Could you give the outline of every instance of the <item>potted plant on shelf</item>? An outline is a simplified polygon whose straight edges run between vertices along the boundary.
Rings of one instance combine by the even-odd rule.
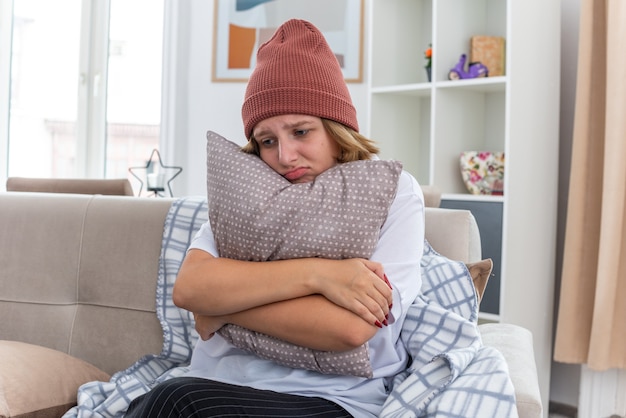
[[[430,43],[429,46],[424,52],[424,55],[426,60],[426,64],[425,67],[427,75],[428,82],[431,82],[431,78],[432,58],[432,46]]]

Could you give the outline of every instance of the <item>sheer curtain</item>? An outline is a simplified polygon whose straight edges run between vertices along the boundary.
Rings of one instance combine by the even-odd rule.
[[[554,359],[561,362],[586,364],[590,369],[601,371],[613,368],[626,369],[626,48],[624,42],[626,38],[626,3],[622,0],[581,0],[581,19],[579,45],[578,72],[571,169],[563,261],[561,292],[558,316]]]

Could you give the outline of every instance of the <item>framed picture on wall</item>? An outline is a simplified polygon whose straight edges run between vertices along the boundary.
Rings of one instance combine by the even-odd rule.
[[[256,63],[256,52],[259,46],[269,39],[280,25],[291,18],[303,19],[311,22],[322,32],[336,56],[342,68],[346,82],[362,82],[363,28],[364,0],[215,0],[213,47],[213,69],[212,80],[218,82],[227,81],[246,82]]]

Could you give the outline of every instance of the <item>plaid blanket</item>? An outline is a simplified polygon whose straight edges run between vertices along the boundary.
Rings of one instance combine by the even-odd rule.
[[[471,277],[463,263],[450,260],[438,254],[426,243],[422,261],[423,283],[422,291],[410,308],[402,328],[401,337],[412,358],[412,363],[406,371],[396,376],[392,391],[382,409],[380,417],[444,417],[451,418],[486,417],[511,418],[518,417],[513,386],[509,377],[507,364],[500,352],[493,348],[483,346],[477,326],[478,304]]]
[[[484,417],[517,418],[514,393],[505,361],[497,350],[482,346],[476,323],[478,305],[471,278],[463,263],[452,261],[438,254],[427,243],[422,261],[423,288],[421,293],[410,308],[402,330],[401,337],[412,357],[412,363],[406,371],[395,377],[392,391],[383,408],[381,417]],[[164,342],[161,354],[146,356],[130,367],[113,375],[109,382],[89,382],[78,389],[78,405],[65,413],[64,418],[111,417],[123,417],[131,401],[162,381],[185,374],[197,339],[191,314],[176,307],[172,302],[171,293],[176,276],[190,242],[208,216],[206,197],[185,197],[174,201],[166,218],[163,235],[156,294],[156,312],[163,329]]]

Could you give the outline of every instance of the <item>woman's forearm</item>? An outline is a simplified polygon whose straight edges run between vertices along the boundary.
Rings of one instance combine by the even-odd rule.
[[[248,262],[214,257],[202,250],[191,250],[187,255],[180,269],[173,291],[174,302],[177,306],[199,314],[210,315],[225,315],[283,300],[304,296],[315,293],[306,273],[306,261],[302,260],[296,264],[290,260],[276,262]]]
[[[199,250],[190,250],[184,260],[175,283],[173,293],[174,304],[197,314],[215,316],[231,314],[274,303],[317,294],[321,295],[336,305],[344,308],[360,317],[370,324],[382,323],[392,303],[392,293],[387,281],[381,264],[363,259],[330,260],[319,258],[310,258],[261,262],[238,261],[225,258],[217,258],[206,252]]]
[[[361,318],[351,312],[336,305],[319,295],[313,295],[262,306],[223,317],[224,321],[272,336],[288,342],[318,350],[331,351],[345,351],[360,346],[371,338],[379,328],[367,323]]]

